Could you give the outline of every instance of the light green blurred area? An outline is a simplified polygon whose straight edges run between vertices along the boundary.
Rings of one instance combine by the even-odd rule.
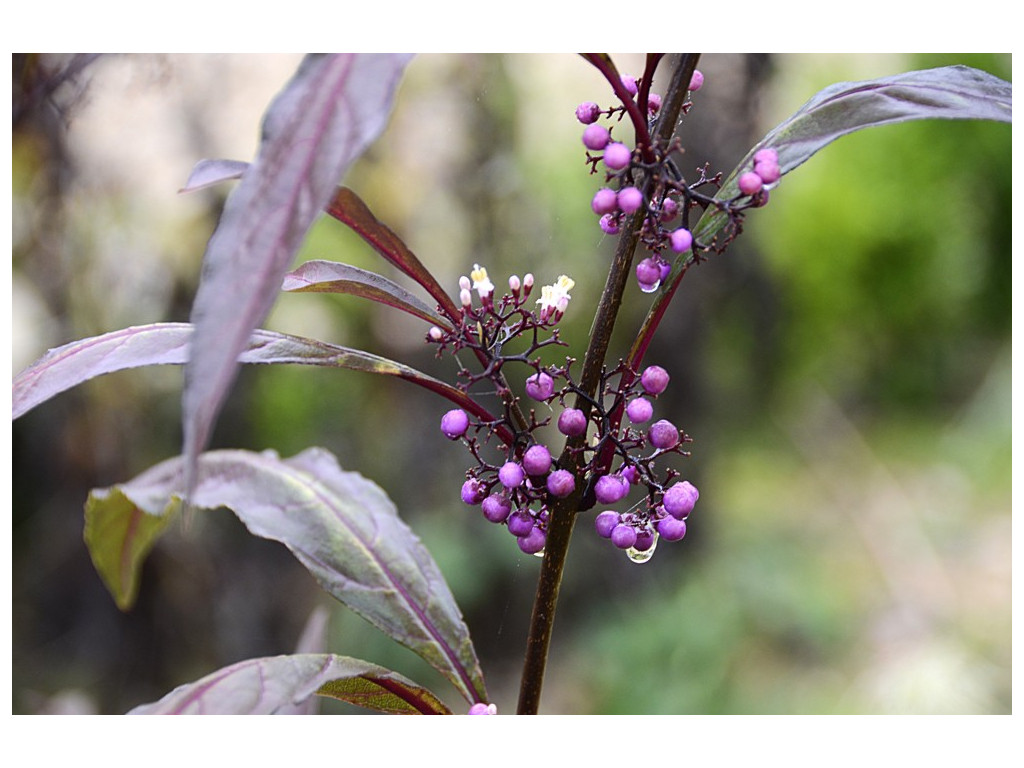
[[[593,533],[592,512],[580,516],[567,568],[542,711],[582,713],[1009,713],[1011,611],[1010,126],[937,121],[876,128],[839,140],[785,178],[763,210],[753,211],[735,248],[689,272],[646,360],[667,367],[674,381],[655,411],[693,435],[692,456],[678,467],[702,492],[686,540],[660,544],[651,562],[636,566]],[[71,562],[81,562],[80,513],[89,486],[124,480],[177,450],[180,371],[139,371],[107,377],[42,407],[15,424],[15,710],[31,711],[69,687],[92,691],[100,710],[120,711],[248,653],[284,653],[317,595],[288,562],[206,570],[215,558],[248,557],[231,524],[212,522],[197,535],[179,534],[147,576],[159,583],[128,618],[67,586]],[[220,195],[174,197],[192,162],[207,153],[246,158],[254,146],[260,109],[288,75],[290,60],[128,57],[96,63],[88,101],[66,128],[72,180],[55,198],[39,192],[54,162],[33,138],[14,136],[14,292],[16,369],[51,345],[135,323],[185,318]],[[411,63],[389,129],[346,180],[449,287],[479,262],[500,288],[509,274],[533,273],[541,284],[568,273],[577,281],[558,356],[581,357],[614,242],[599,231],[588,203],[600,180],[588,174],[573,110],[581,100],[610,101],[599,75],[577,56],[431,56]],[[458,502],[468,457],[436,431],[446,404],[409,386],[348,372],[280,368],[244,371],[215,437],[216,445],[295,452],[319,444],[385,488],[437,558],[465,612],[498,710],[513,712],[538,560],[520,554],[510,536]],[[687,152],[684,173],[706,160],[726,174],[754,141],[829,83],[961,62],[1010,78],[1010,56],[705,56],[706,82],[681,130]],[[450,379],[455,369],[424,346],[422,323],[349,297],[285,295],[265,326],[365,349]],[[392,667],[455,698],[418,659],[339,607],[329,650]],[[400,279],[342,225],[325,218],[315,226],[299,258],[341,260]],[[113,157],[98,110],[110,108],[109,83],[136,96],[135,129]],[[161,611],[183,603],[173,583],[183,578],[218,604],[212,619],[169,629]],[[616,332],[616,352],[623,355],[651,300],[630,285]],[[226,107],[194,71],[249,84],[251,99]],[[98,636],[155,650],[131,655],[132,685],[124,661],[93,652]],[[155,656],[177,637],[189,647],[149,677]],[[59,620],[56,595],[98,619]],[[250,588],[222,586],[240,572],[260,574]],[[623,55],[619,68],[639,75],[643,57]],[[141,137],[155,144],[147,156],[126,148]],[[280,594],[278,568],[300,593]],[[164,107],[139,102],[163,89]]]

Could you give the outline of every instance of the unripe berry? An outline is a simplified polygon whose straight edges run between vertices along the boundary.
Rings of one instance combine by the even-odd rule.
[[[683,538],[686,533],[686,523],[673,517],[667,517],[657,522],[657,529],[660,536],[667,541],[677,541]]]
[[[587,429],[587,420],[582,410],[573,408],[566,408],[559,416],[557,424],[558,430],[564,435],[572,437],[581,435],[585,433]]]
[[[519,487],[525,481],[525,472],[522,466],[516,462],[512,461],[507,461],[499,470],[498,474],[499,480],[503,487],[511,489]]]
[[[753,195],[759,192],[763,185],[763,181],[759,175],[751,171],[741,174],[738,179],[737,183],[740,190],[744,195]]]
[[[704,82],[704,77],[700,70],[694,70],[689,85],[688,90],[694,92],[699,91]]]
[[[595,102],[583,102],[576,109],[576,116],[579,121],[584,124],[589,124],[593,123],[597,120],[600,113],[600,108]]]
[[[444,435],[451,440],[455,440],[464,435],[468,428],[469,424],[469,416],[461,409],[453,409],[444,414],[441,420],[441,430]]]
[[[632,187],[625,187],[618,192],[617,199],[618,208],[627,214],[632,213],[640,209],[644,203],[643,196],[639,189]]]
[[[664,494],[662,502],[665,509],[672,517],[681,520],[686,518],[692,510],[699,496],[698,490],[688,481],[683,481],[670,487]]]
[[[598,514],[595,519],[595,527],[599,535],[604,538],[609,538],[613,530],[621,521],[621,517],[619,513],[611,510],[607,510]]]
[[[477,479],[467,479],[463,485],[461,491],[461,500],[468,505],[479,505],[487,493],[484,487]]]
[[[619,475],[605,475],[598,479],[595,485],[595,496],[598,502],[602,504],[613,504],[619,501],[628,494],[630,487],[629,483]]]
[[[643,423],[649,420],[653,414],[653,405],[647,400],[641,397],[638,397],[630,402],[626,408],[626,414],[630,421],[635,424]]]
[[[533,477],[546,475],[550,469],[552,461],[550,453],[546,447],[539,444],[535,444],[526,451],[523,458],[523,467],[527,474]]]
[[[620,523],[614,527],[610,535],[610,539],[615,546],[621,549],[627,549],[635,545],[637,538],[637,531],[630,525]]]
[[[512,535],[519,537],[528,535],[532,531],[535,526],[534,518],[525,510],[519,510],[511,515],[508,519],[507,528]]]
[[[617,235],[620,230],[619,224],[616,217],[612,213],[607,213],[602,216],[599,222],[599,225],[603,232],[609,235]]]
[[[669,421],[665,420],[661,420],[654,423],[650,428],[648,432],[648,438],[651,444],[657,449],[666,450],[673,448],[679,443],[679,433],[677,427]]]
[[[518,537],[517,541],[520,549],[526,554],[535,554],[540,552],[544,549],[546,542],[546,534],[541,528],[534,526],[527,535]]]
[[[654,395],[662,394],[667,387],[670,379],[669,375],[665,369],[656,365],[646,367],[641,376],[641,386],[647,394]]]
[[[672,250],[677,253],[683,253],[691,248],[693,241],[692,235],[690,231],[684,228],[678,228],[671,233],[669,237]]]
[[[500,523],[507,519],[511,511],[511,504],[509,500],[503,496],[496,494],[491,494],[483,500],[481,506],[484,517],[491,522],[496,523]]]
[[[609,142],[610,136],[608,129],[598,123],[593,123],[584,130],[582,137],[583,144],[590,150],[599,150],[604,149]]]
[[[635,270],[637,281],[642,292],[649,293],[655,291],[659,286],[661,282],[661,271],[660,264],[656,258],[652,257],[648,257],[638,263]]]
[[[618,208],[617,196],[615,191],[609,188],[601,188],[594,194],[591,205],[593,212],[600,215],[614,213]]]
[[[611,143],[606,142],[607,145],[604,149],[603,161],[606,167],[615,171],[622,170],[630,165],[632,154],[629,148],[624,144],[615,142]]]
[[[545,372],[541,371],[527,378],[525,388],[527,395],[533,399],[539,401],[546,401],[552,396],[554,385],[552,377]]]
[[[431,341],[438,342],[442,340],[444,335],[442,329],[436,326],[432,326],[428,332],[428,337]]]
[[[554,470],[548,477],[546,484],[549,493],[557,498],[564,498],[570,495],[575,489],[575,479],[572,473],[567,470]]]

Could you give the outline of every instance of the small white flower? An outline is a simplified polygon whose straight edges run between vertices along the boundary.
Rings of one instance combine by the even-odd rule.
[[[474,268],[470,276],[473,282],[472,286],[477,292],[482,299],[492,294],[495,288],[488,276],[486,269],[481,267],[477,264],[474,264]]]
[[[561,275],[555,284],[543,286],[541,298],[536,301],[540,306],[542,319],[546,319],[555,313],[560,317],[565,311],[571,296],[569,292],[574,287],[575,281],[565,275]]]

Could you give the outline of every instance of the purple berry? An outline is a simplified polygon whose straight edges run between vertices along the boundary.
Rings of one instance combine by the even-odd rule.
[[[604,148],[603,162],[607,168],[617,171],[628,167],[631,161],[632,154],[629,148],[625,144],[619,143],[605,143],[608,145]]]
[[[510,533],[517,537],[526,536],[532,531],[535,526],[535,522],[532,516],[526,510],[519,510],[512,514],[508,519],[507,526]]]
[[[595,485],[595,496],[598,502],[602,504],[613,504],[619,501],[628,494],[630,487],[629,482],[619,475],[605,475],[598,479]]]
[[[665,509],[673,518],[681,520],[686,518],[692,510],[699,497],[699,492],[689,481],[683,481],[670,487],[664,494],[662,503]]]
[[[625,213],[632,213],[640,209],[644,204],[643,196],[639,189],[632,187],[625,187],[618,192],[617,199],[617,206]]]
[[[495,704],[474,703],[470,708],[467,714],[470,715],[497,715],[497,710]]]
[[[740,175],[737,182],[740,191],[745,195],[755,195],[760,191],[763,185],[763,181],[759,174],[752,172],[746,172]]]
[[[765,184],[771,184],[777,182],[781,176],[781,169],[777,162],[763,161],[759,161],[754,163],[754,173],[758,175]]]
[[[665,369],[656,365],[646,367],[641,376],[641,386],[647,394],[654,395],[662,394],[667,387],[670,379],[669,375]]]
[[[600,227],[602,231],[609,235],[617,235],[620,230],[619,224],[616,217],[612,213],[607,213],[602,216],[599,222]]]
[[[462,409],[453,409],[444,414],[441,420],[441,430],[443,434],[451,440],[455,440],[464,435],[468,428],[469,424],[469,417]]]
[[[499,470],[498,476],[502,486],[509,489],[513,489],[519,487],[525,481],[525,473],[523,467],[515,461],[507,461]]]
[[[753,160],[755,164],[760,163],[778,164],[778,154],[776,150],[771,148],[762,148],[753,154]]]
[[[701,71],[698,70],[694,70],[689,85],[688,90],[694,92],[699,91],[704,82],[704,77]]]
[[[595,102],[583,102],[576,109],[576,116],[579,121],[584,124],[589,124],[593,123],[597,120],[600,113],[600,108]]]
[[[671,273],[672,269],[672,265],[666,261],[659,262],[660,270],[660,278],[661,282],[665,282]]]
[[[651,402],[641,397],[637,397],[628,404],[626,408],[626,414],[630,421],[635,424],[644,423],[651,419],[653,412],[653,406]]]
[[[639,481],[639,473],[636,466],[630,465],[620,469],[621,476],[631,485],[636,485]]]
[[[648,111],[650,115],[657,114],[662,105],[662,99],[660,95],[655,93],[649,93],[648,98]]]
[[[594,123],[589,125],[584,131],[582,137],[583,143],[588,149],[598,151],[603,149],[609,144],[610,136],[608,129],[598,123]]]
[[[611,510],[607,510],[598,514],[595,519],[595,527],[599,535],[604,538],[610,538],[612,531],[621,522],[621,517],[619,513]]]
[[[527,394],[533,399],[539,401],[546,401],[552,396],[554,385],[552,377],[545,372],[541,371],[527,378],[525,388]]]
[[[536,554],[543,550],[546,543],[546,534],[541,528],[534,526],[526,536],[521,536],[517,539],[520,550],[527,554]]]
[[[492,494],[483,499],[481,506],[484,517],[491,522],[496,523],[500,523],[507,519],[511,510],[511,504],[509,500],[502,495]]]
[[[539,444],[535,444],[526,451],[523,458],[523,467],[527,474],[533,477],[546,475],[550,469],[552,461],[551,455],[547,448]]]
[[[638,93],[638,87],[635,77],[624,73],[620,78],[623,85],[630,94],[634,96]]]
[[[660,536],[667,541],[677,541],[683,538],[686,532],[686,523],[673,517],[668,517],[657,522],[657,529]]]
[[[660,218],[662,222],[670,222],[678,213],[679,207],[677,202],[670,198],[665,198],[662,203],[661,210],[661,214]]]
[[[632,548],[642,552],[649,550],[655,544],[656,538],[655,531],[649,526],[637,531],[636,540]]]
[[[475,505],[480,504],[486,494],[486,490],[483,485],[478,480],[470,478],[464,483],[461,490],[461,495],[462,501],[468,505]]]
[[[610,539],[615,546],[621,549],[627,549],[635,545],[637,538],[637,531],[630,525],[620,523],[615,526],[611,532]]]
[[[618,210],[618,205],[616,192],[609,188],[601,188],[594,194],[591,205],[593,212],[600,215],[613,213]]]
[[[665,420],[659,420],[652,425],[648,432],[648,438],[651,444],[657,449],[666,450],[673,448],[679,443],[679,433],[677,427],[669,421]]]
[[[586,417],[581,409],[567,408],[560,415],[558,419],[557,426],[558,430],[564,435],[569,436],[579,436],[585,433],[588,425]]]
[[[655,257],[647,257],[638,263],[635,271],[638,284],[642,292],[649,293],[655,291],[660,286],[661,280],[661,271],[660,264]]]
[[[560,469],[554,471],[548,476],[546,484],[549,493],[557,498],[564,498],[571,494],[575,489],[575,479],[572,473],[567,470]]]
[[[677,253],[683,253],[691,248],[693,241],[692,235],[690,231],[684,228],[678,228],[671,233],[669,237],[672,250]]]

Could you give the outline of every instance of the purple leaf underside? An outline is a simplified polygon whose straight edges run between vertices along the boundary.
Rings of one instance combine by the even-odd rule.
[[[223,182],[240,179],[245,171],[249,166],[248,162],[222,159],[202,159],[195,165],[184,187],[180,188],[179,193],[187,193],[210,187]]]
[[[192,502],[200,509],[230,508],[254,535],[285,544],[327,592],[400,643],[407,646],[450,679],[468,701],[487,701],[482,675],[467,628],[443,575],[422,543],[402,521],[389,498],[378,486],[354,472],[343,471],[329,451],[313,448],[284,461],[273,452],[255,453],[235,449],[201,454]],[[180,508],[184,483],[184,457],[176,457],[153,467],[127,483],[91,492],[86,508],[86,528],[104,527],[119,530],[129,526],[116,521],[146,512],[146,522],[158,521]],[[115,590],[123,584],[137,582],[142,557],[126,558],[115,548],[92,548],[93,561],[120,604],[124,597]],[[127,577],[123,569],[134,569]]]
[[[396,88],[409,56],[388,54],[308,55],[291,81],[272,103],[264,118],[262,141],[255,161],[243,172],[240,183],[229,195],[220,221],[207,247],[200,284],[192,310],[192,321],[196,328],[187,365],[183,404],[184,449],[187,479],[190,486],[196,459],[205,444],[237,371],[237,359],[257,326],[267,315],[280,288],[283,277],[317,215],[331,199],[345,171],[385,127]]]
[[[256,714],[291,714],[299,711],[314,695],[328,696],[367,708],[391,714],[451,714],[450,710],[431,692],[393,671],[361,660],[330,654],[299,654],[246,660],[224,668],[192,683],[181,685],[156,702],[134,708],[128,714],[145,715]]]

